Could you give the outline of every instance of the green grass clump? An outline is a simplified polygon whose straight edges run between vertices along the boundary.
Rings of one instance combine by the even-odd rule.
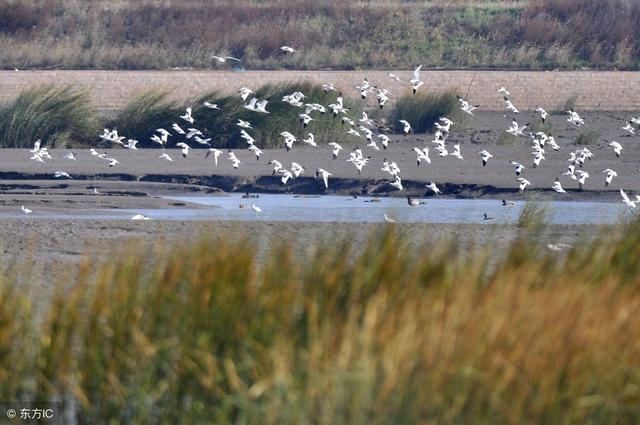
[[[592,145],[597,143],[600,137],[599,131],[595,129],[587,128],[579,134],[574,143],[577,145]]]
[[[391,112],[390,119],[391,124],[397,133],[402,133],[403,129],[403,125],[399,123],[399,120],[407,120],[411,125],[413,129],[416,133],[424,133],[434,130],[434,125],[440,117],[447,117],[455,123],[463,118],[459,112],[458,103],[455,93],[451,92],[435,93],[418,93],[414,95],[406,95],[399,98],[395,104]]]
[[[551,205],[535,197],[530,197],[521,209],[516,225],[521,228],[525,228],[540,229],[544,227],[548,224],[551,212]]]
[[[170,92],[159,89],[151,89],[134,95],[125,106],[106,122],[106,128],[116,128],[120,134],[139,141],[138,147],[160,147],[157,143],[150,141],[151,135],[158,134],[155,129],[164,128],[173,133],[171,127],[173,123],[179,123],[182,127],[183,121],[178,117],[185,112],[184,108],[169,97]]]
[[[88,92],[84,90],[78,90],[69,86],[57,86],[45,85],[32,88],[22,92],[16,99],[0,107],[0,147],[7,148],[21,148],[32,147],[35,140],[42,139],[42,146],[55,147],[65,147],[71,145],[85,145],[95,139],[97,129],[95,113],[90,103]]]
[[[296,262],[290,247],[275,248],[258,268],[252,245],[226,238],[153,248],[150,252],[134,244],[100,262],[89,258],[78,268],[72,289],[63,290],[40,312],[41,322],[32,322],[27,294],[17,290],[17,279],[5,273],[0,288],[0,393],[5,400],[62,400],[61,409],[76,418],[71,422],[144,424],[217,423],[269,424],[293,423],[376,424],[419,423],[495,424],[546,423],[634,424],[640,422],[640,315],[634,314],[640,307],[640,221],[636,221],[609,236],[581,244],[566,256],[556,256],[525,235],[495,257],[476,250],[464,252],[454,244],[403,250],[405,241],[392,229],[373,235],[360,254],[351,256],[348,243],[322,243],[314,253],[302,254]]]

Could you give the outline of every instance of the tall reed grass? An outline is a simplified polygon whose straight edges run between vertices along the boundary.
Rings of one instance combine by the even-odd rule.
[[[464,253],[453,243],[409,251],[393,229],[374,234],[360,254],[352,258],[348,241],[321,245],[315,252],[296,261],[286,244],[276,249],[258,266],[250,244],[223,238],[168,246],[159,244],[151,251],[132,244],[98,263],[89,257],[76,271],[72,289],[61,290],[35,322],[28,298],[11,276],[3,273],[0,297],[0,394],[6,400],[61,400],[67,422],[144,424],[213,423],[271,424],[292,423],[343,424],[363,423],[548,424],[636,424],[640,419],[640,285],[640,222],[635,222],[592,243],[583,243],[563,257],[544,251],[533,239],[521,238],[498,257],[476,250]]]
[[[21,93],[15,100],[0,106],[0,147],[22,148],[31,147],[37,139],[41,139],[44,145],[51,147],[63,147],[71,143],[86,143],[96,138],[97,124],[95,111],[91,105],[87,91],[79,90],[69,86],[59,86],[45,85],[31,88]]]
[[[454,121],[459,122],[464,118],[460,112],[457,99],[455,93],[449,91],[440,93],[418,93],[414,95],[406,95],[399,97],[391,113],[391,121],[397,133],[402,133],[403,129],[403,125],[399,123],[399,120],[407,120],[411,125],[414,131],[418,133],[422,133],[432,131],[436,122],[442,117],[447,117]]]

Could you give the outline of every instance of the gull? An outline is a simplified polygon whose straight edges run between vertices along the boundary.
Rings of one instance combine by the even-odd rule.
[[[31,153],[36,153],[40,151],[41,144],[41,140],[39,139],[35,142],[34,143],[34,147],[28,151]],[[105,131],[109,131],[107,130],[105,129]]]
[[[636,133],[636,129],[632,126],[631,122],[627,122],[625,126],[621,129],[628,132],[633,135],[637,134]]]
[[[73,152],[71,152],[64,154],[62,157],[62,159],[65,159],[77,161],[76,156],[77,155]]]
[[[205,156],[205,160],[206,159],[210,156],[209,155],[213,154],[214,158],[214,163],[217,168],[218,164],[218,160],[220,155],[221,155],[222,151],[218,149],[214,148],[209,148]]]
[[[203,102],[204,106],[210,109],[216,110],[220,110],[219,106],[216,104],[211,103],[207,101]]]
[[[163,153],[157,157],[160,159],[164,159],[170,162],[173,162],[172,158],[166,153]]]
[[[422,64],[415,69],[413,73],[413,77],[410,81],[410,82],[412,86],[412,90],[413,94],[417,93],[418,88],[425,84],[424,83],[424,82],[420,80],[420,78],[419,74],[422,67]]]
[[[293,175],[289,170],[285,169],[281,169],[278,173],[282,174],[281,181],[281,183],[286,185],[289,180],[292,179],[293,179]]]
[[[412,207],[421,205],[426,203],[424,201],[420,201],[413,198],[409,195],[407,197],[407,201],[410,206],[412,206]]]
[[[636,201],[631,201],[628,196],[624,191],[625,190],[620,189],[620,193],[622,197],[623,203],[625,203],[629,208],[634,209],[635,209],[637,205],[640,200],[640,195],[636,195]]]
[[[23,205],[22,204],[21,209],[26,215],[27,215],[33,212],[32,211],[32,210],[27,208]]]
[[[237,58],[229,56],[219,56],[213,55],[212,58],[216,60],[219,63],[225,63],[229,60],[240,62],[241,62],[241,60]]]
[[[194,120],[192,116],[191,117],[192,112],[192,108],[191,107],[187,107],[186,110],[185,114],[179,117],[193,125],[194,121]]]
[[[322,86],[321,86],[325,93],[326,94],[328,94],[329,91],[337,91],[333,83],[325,83],[327,84],[322,84]]]
[[[527,186],[531,185],[531,182],[526,179],[522,177],[520,177],[517,179],[519,182],[519,188],[520,192],[524,192]]]
[[[567,121],[572,123],[576,125],[576,126],[580,126],[584,125],[584,119],[582,119],[576,111],[570,110],[565,112],[569,114],[569,116],[567,119]]]
[[[429,184],[425,186],[430,189],[437,195],[441,193],[440,189],[438,188],[434,182],[432,182]]]
[[[281,52],[286,55],[287,54],[293,54],[297,52],[296,50],[289,46],[285,45],[280,47]]]
[[[358,121],[365,125],[369,126],[373,126],[375,124],[374,122],[368,115],[364,110],[361,117]]]
[[[256,203],[252,203],[252,209],[257,213],[261,213],[262,211],[263,210],[259,207],[254,204]]]
[[[473,110],[477,109],[480,105],[470,106],[469,102],[458,96],[457,97],[458,99],[461,104],[461,110],[466,113],[470,115],[473,115]]]
[[[181,151],[183,158],[187,158],[189,152],[190,146],[183,142],[180,142],[176,144],[177,147],[181,147],[182,148]]]
[[[274,169],[273,170],[272,175],[274,175],[284,169],[280,161],[276,160],[272,160],[267,164],[272,165],[273,165]]]
[[[293,143],[298,140],[297,139],[294,135],[286,131],[280,133],[280,134],[284,139],[285,146],[287,151],[291,150],[293,146]]]
[[[243,121],[245,120],[238,119],[238,122],[235,124],[239,127],[247,129],[251,129],[252,127],[252,125],[247,121]]]
[[[556,179],[554,183],[551,188],[552,189],[558,193],[561,193],[566,194],[567,192],[563,189],[561,184],[559,180]]]
[[[328,180],[329,176],[332,176],[332,174],[325,170],[321,168],[317,168],[316,171],[315,178],[318,179],[321,175],[324,182],[325,188],[328,189]]]
[[[173,123],[172,126],[173,130],[180,134],[186,134],[184,130],[176,123]]]
[[[608,146],[612,147],[616,155],[616,157],[620,157],[621,153],[623,149],[622,145],[618,142],[617,141],[613,141],[608,144]]]
[[[119,164],[119,161],[117,159],[113,158],[104,158],[110,168],[115,166],[115,165]]]
[[[385,212],[384,217],[385,222],[389,223],[394,224],[398,223],[398,221],[392,218],[390,218]]]
[[[540,113],[541,119],[543,123],[544,123],[548,115],[548,113],[541,107],[536,107],[538,108],[534,111],[537,113]]]
[[[417,147],[413,147],[413,151],[417,154],[417,166],[420,166],[421,161],[424,161],[430,164],[431,162],[430,158],[429,157],[429,149],[428,147],[423,149],[421,149]]]
[[[62,177],[71,179],[72,178],[67,172],[61,171],[55,171],[54,173],[54,177],[57,178],[62,178]]]
[[[385,150],[389,147],[388,146],[390,140],[388,136],[384,134],[378,134],[376,137],[380,139],[382,145]]]
[[[211,138],[208,138],[204,139],[201,137],[197,135],[195,137],[194,135],[194,140],[199,144],[209,146],[211,146],[212,145],[208,142],[211,141]]]
[[[335,142],[332,142],[328,144],[328,145],[333,147],[332,156],[334,160],[337,159],[338,156],[340,151],[343,149],[342,146]]]
[[[240,133],[240,137],[245,140],[250,145],[254,144],[256,140],[243,129],[241,129]]]
[[[255,94],[252,90],[246,87],[241,87],[238,91],[240,94],[243,102],[246,101],[246,100],[250,94]]]
[[[483,166],[487,166],[486,165],[489,159],[493,157],[492,153],[491,155],[487,150],[483,150],[478,153],[481,155]]]
[[[521,172],[526,168],[520,163],[512,160],[511,165],[513,165],[516,176],[520,176]]]
[[[401,82],[401,78],[396,75],[392,73],[388,73],[387,76],[388,77],[392,79],[398,81],[396,82]]]
[[[506,97],[504,99],[506,107],[507,110],[511,110],[513,113],[518,114],[519,114],[519,111],[511,101]]]
[[[291,171],[294,177],[297,178],[302,174],[304,173],[304,167],[300,165],[300,164],[296,162],[292,162],[291,165]]]
[[[400,123],[403,124],[403,129],[404,137],[412,131],[412,128],[408,121],[404,120],[399,120]]]
[[[605,181],[605,187],[609,186],[611,183],[613,179],[613,178],[618,176],[617,172],[611,169],[606,169],[601,172],[606,174]]]
[[[463,156],[461,155],[460,146],[459,144],[456,144],[455,143],[453,152],[450,154],[454,157],[461,160],[464,160]]]
[[[396,175],[394,181],[389,184],[401,191],[405,191],[404,190],[400,176]]]
[[[234,169],[238,169],[241,163],[234,153],[230,150],[228,152],[228,158],[231,162]]]
[[[128,139],[127,142],[128,143],[124,145],[124,148],[133,150],[137,150],[139,149],[135,146],[139,143],[138,140],[132,139]]]
[[[195,128],[188,128],[188,133],[186,134],[186,138],[189,139],[190,139],[197,135],[202,136],[203,136],[203,133],[199,130]]]
[[[313,119],[312,117],[305,113],[298,115],[300,123],[303,124],[303,128],[306,128]]]
[[[155,135],[152,135],[150,139],[152,142],[157,143],[163,148],[164,148],[165,142],[159,136]]]
[[[302,142],[311,146],[316,147],[317,147],[317,145],[315,141],[315,138],[313,133],[308,133],[307,138],[303,139]]]
[[[259,162],[260,155],[262,154],[262,151],[255,145],[250,145],[248,149],[254,153],[256,157],[256,158]]]
[[[142,214],[137,214],[133,216],[132,215],[131,220],[151,220],[150,217],[147,216]]]
[[[509,91],[504,87],[502,86],[497,90],[497,94],[498,93],[504,94],[504,96],[509,97],[510,95]]]

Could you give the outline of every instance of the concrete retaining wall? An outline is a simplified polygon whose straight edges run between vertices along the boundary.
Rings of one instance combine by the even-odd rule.
[[[232,92],[242,86],[256,88],[263,84],[268,83],[305,80],[319,83],[332,82],[346,93],[356,94],[353,87],[367,77],[372,84],[378,84],[389,89],[395,96],[409,91],[407,83],[399,83],[387,77],[387,71],[246,71],[242,72],[214,71],[171,70],[167,71],[0,71],[0,101],[4,102],[14,97],[23,89],[40,83],[72,84],[89,88],[98,108],[108,110],[122,106],[132,94],[153,87],[171,88],[176,99],[186,99],[210,90]],[[504,103],[496,91],[502,85],[510,90],[514,104],[523,109],[534,109],[539,105],[549,109],[561,109],[569,98],[575,97],[575,103],[578,110],[640,110],[640,72],[600,72],[586,71],[564,72],[478,71],[423,71],[420,77],[426,82],[422,90],[433,91],[452,89],[462,95],[468,93],[468,98],[472,103],[482,105],[483,109],[502,110]],[[411,71],[392,71],[407,81],[411,76]]]

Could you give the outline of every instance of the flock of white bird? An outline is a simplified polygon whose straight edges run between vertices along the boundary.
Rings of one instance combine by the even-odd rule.
[[[388,147],[390,140],[386,133],[389,129],[371,119],[365,111],[359,119],[350,118],[344,105],[342,93],[331,83],[321,85],[325,93],[336,92],[335,102],[325,105],[307,102],[305,93],[295,92],[285,96],[280,100],[299,110],[297,125],[302,126],[307,135],[299,140],[292,132],[284,131],[280,132],[285,150],[290,151],[298,143],[318,147],[312,128],[317,115],[330,113],[336,119],[340,119],[347,129],[345,136],[354,136],[365,143],[365,148],[377,152]],[[182,123],[174,122],[170,130],[158,128],[150,140],[162,148],[159,159],[171,162],[174,160],[165,149],[176,139],[174,146],[180,148],[183,158],[187,158],[193,145],[206,149],[206,158],[212,156],[216,168],[224,151],[211,146],[210,139],[197,127],[190,107],[179,117]],[[528,125],[521,125],[515,118],[505,132],[517,137],[529,138],[531,144],[532,168],[536,168],[545,160],[548,148],[558,152],[560,148],[552,136],[544,133],[527,131]],[[455,122],[447,117],[441,117],[435,124],[435,134],[430,142],[439,157],[450,157],[460,160],[464,160],[459,143],[451,147],[446,143]],[[569,153],[567,170],[562,174],[578,182],[581,189],[590,175],[581,169],[585,162],[593,159],[594,155],[586,146]],[[272,175],[277,175],[284,185],[304,174],[308,168],[298,162],[291,162],[290,168],[285,166],[285,161],[274,159],[267,163],[273,167]],[[366,100],[369,95],[375,96],[378,107],[382,110],[391,96],[389,90],[370,84],[366,78],[361,84],[355,87],[357,95]],[[267,107],[270,99],[257,99],[253,90],[243,86],[238,91],[245,108],[258,114],[269,114]],[[138,141],[119,135],[117,129],[104,129],[99,138],[104,141],[126,149],[137,150]],[[259,160],[262,153],[251,133],[253,128],[251,122],[239,119],[236,124],[247,147]],[[384,158],[380,169],[389,175],[389,184],[399,191],[405,191],[398,163]],[[374,157],[356,146],[345,160],[352,164],[359,175]],[[511,162],[519,190],[523,193],[532,182],[523,176],[526,166],[515,160]],[[47,149],[38,140],[30,151],[32,160],[42,162],[52,158]],[[413,148],[418,166],[431,163],[430,150],[429,145]],[[521,112],[511,100],[509,91],[501,86],[496,93],[503,97],[506,110],[516,116]],[[425,84],[420,78],[421,65],[415,69],[408,84],[414,94]],[[109,168],[120,164],[117,159],[91,149],[91,155],[103,161]],[[586,125],[584,120],[574,109],[567,112],[567,121],[578,127]],[[623,201],[628,207],[634,209],[640,205],[640,194],[631,199],[621,188],[620,193]],[[481,105],[473,105],[466,99],[459,97],[460,109],[470,116]],[[328,190],[331,172],[322,168],[316,168],[315,179],[321,179]],[[636,133],[636,126],[640,125],[640,117],[629,119],[623,130],[632,134]],[[344,147],[332,141],[329,145],[333,160],[338,160]],[[239,169],[241,162],[230,148],[227,152],[227,158],[234,169]],[[609,186],[618,173],[612,169],[603,170],[605,186]],[[617,141],[610,141],[608,145],[618,158],[625,148]],[[487,166],[493,156],[487,149],[478,152],[483,166]],[[413,132],[411,123],[406,120],[399,120],[404,136]],[[557,177],[551,189],[559,193],[567,193]],[[543,123],[550,115],[539,106],[535,112]],[[213,56],[220,63],[239,60],[228,56]],[[73,178],[66,171],[55,171],[54,178]],[[436,194],[443,192],[432,182],[425,186]],[[294,54],[296,50],[284,45],[281,49],[284,54]],[[424,203],[407,196],[409,205],[416,206]],[[221,109],[217,104],[205,102],[204,106],[212,110]],[[64,159],[76,161],[76,155],[70,152],[63,155]],[[400,82],[404,80],[389,72],[388,77]],[[132,219],[147,219],[147,216],[137,215]],[[32,211],[23,206],[21,210],[28,214]],[[253,211],[261,212],[260,208],[253,204]],[[385,220],[392,221],[389,217],[385,216]]]

